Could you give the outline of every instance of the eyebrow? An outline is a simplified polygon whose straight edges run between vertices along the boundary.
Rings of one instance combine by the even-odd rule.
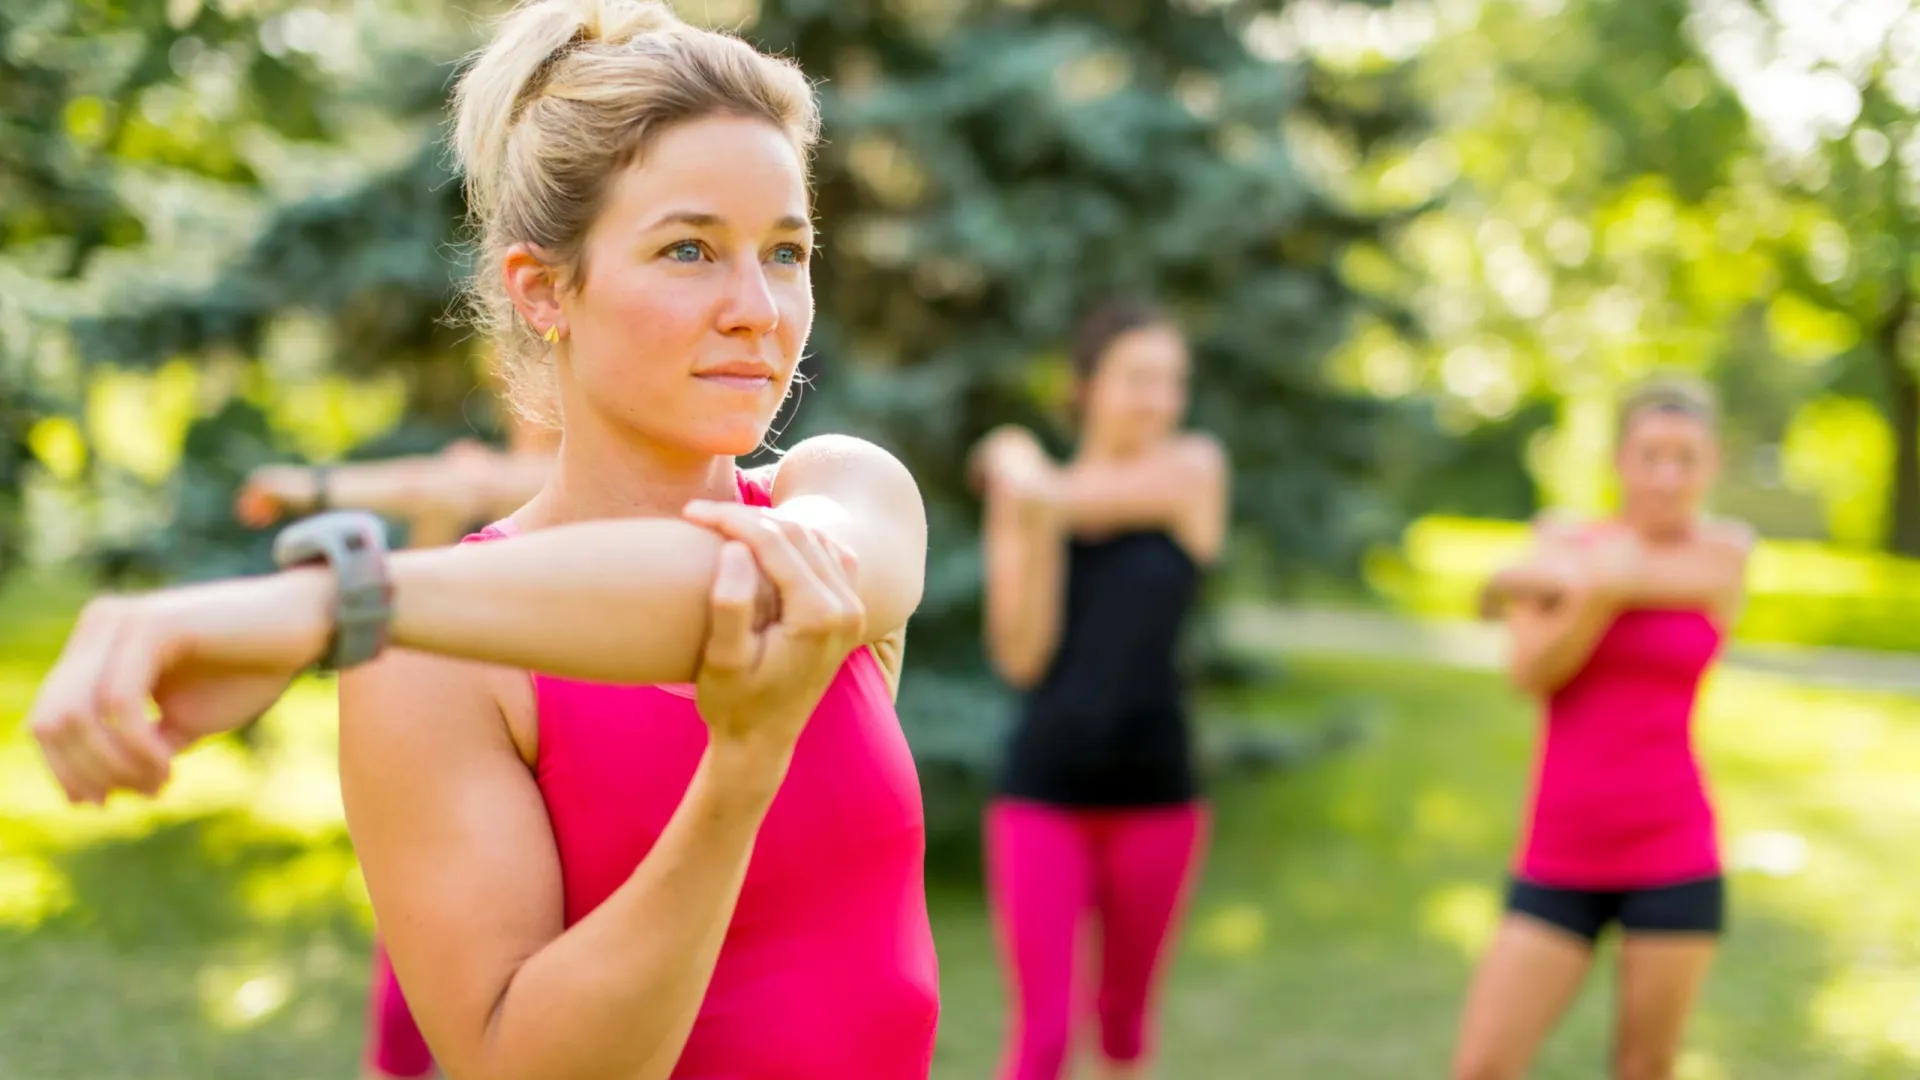
[[[651,232],[670,225],[681,225],[697,228],[714,228],[725,224],[720,216],[708,213],[691,211],[675,211],[662,216],[647,226],[646,231]],[[792,215],[784,215],[775,222],[775,231],[788,232],[801,232],[810,229],[810,223],[804,218]]]

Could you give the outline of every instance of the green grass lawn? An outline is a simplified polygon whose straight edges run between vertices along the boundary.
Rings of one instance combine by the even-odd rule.
[[[0,1079],[9,1080],[345,1080],[355,1072],[366,971],[368,912],[341,822],[332,766],[330,691],[305,683],[266,722],[255,750],[215,744],[187,757],[165,799],[117,801],[103,812],[67,809],[16,724],[66,625],[58,599],[15,591],[0,606]],[[1492,927],[1531,750],[1530,712],[1494,679],[1446,671],[1358,662],[1298,666],[1286,691],[1255,703],[1276,719],[1357,697],[1368,702],[1378,730],[1361,747],[1303,771],[1229,785],[1219,792],[1216,846],[1168,992],[1164,1077],[1221,1080],[1292,1077],[1397,1080],[1444,1075],[1456,1008],[1473,957]],[[1920,1065],[1920,870],[1912,856],[1920,818],[1920,700],[1809,689],[1771,678],[1725,675],[1712,686],[1702,732],[1734,854],[1805,856],[1734,876],[1734,929],[1696,1024],[1682,1075],[1690,1080],[1914,1076]],[[976,880],[949,871],[933,887],[946,1003],[936,1078],[987,1078],[996,1052],[1003,1002]],[[1609,1019],[1607,979],[1597,979],[1535,1075],[1549,1078],[1602,1077]]]

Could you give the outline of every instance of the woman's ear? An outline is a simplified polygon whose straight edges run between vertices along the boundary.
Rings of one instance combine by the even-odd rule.
[[[567,334],[560,302],[560,282],[558,269],[534,246],[522,243],[513,245],[505,251],[503,271],[506,288],[515,308],[535,333],[544,337],[555,331],[561,336]]]

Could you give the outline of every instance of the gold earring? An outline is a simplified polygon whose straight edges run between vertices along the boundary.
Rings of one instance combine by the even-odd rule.
[[[549,344],[557,344],[560,336],[557,325],[549,328],[543,336],[543,340]]]

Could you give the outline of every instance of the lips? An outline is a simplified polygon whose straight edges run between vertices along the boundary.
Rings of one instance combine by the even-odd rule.
[[[707,369],[695,372],[696,377],[703,381],[730,389],[750,392],[765,389],[773,381],[774,371],[770,366],[750,361],[737,361],[716,365]]]
[[[765,389],[772,381],[770,376],[750,376],[711,374],[697,376],[703,381],[731,389],[751,392]]]

